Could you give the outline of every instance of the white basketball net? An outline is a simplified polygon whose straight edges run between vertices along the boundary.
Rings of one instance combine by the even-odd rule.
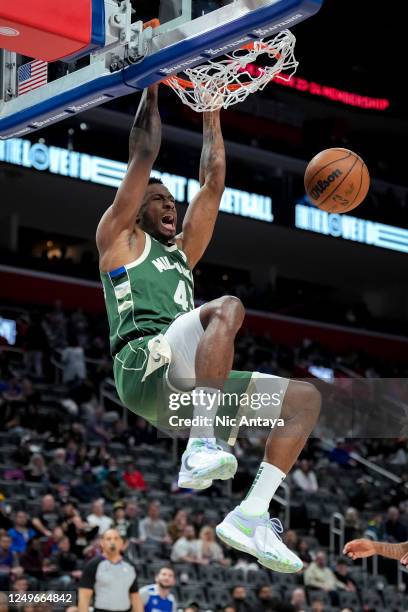
[[[288,81],[296,71],[298,64],[294,56],[295,37],[289,30],[284,30],[272,39],[267,41],[258,40],[225,56],[220,60],[211,60],[207,63],[184,71],[185,77],[173,76],[163,81],[173,89],[184,103],[197,112],[206,112],[228,107],[243,101],[251,94],[261,90],[276,76]],[[268,59],[268,64],[261,68],[253,63],[262,55],[266,55]]]

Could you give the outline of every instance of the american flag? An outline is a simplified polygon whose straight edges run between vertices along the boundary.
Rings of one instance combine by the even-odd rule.
[[[47,83],[48,75],[48,64],[46,61],[38,60],[34,60],[19,67],[18,72],[18,95],[22,95]]]

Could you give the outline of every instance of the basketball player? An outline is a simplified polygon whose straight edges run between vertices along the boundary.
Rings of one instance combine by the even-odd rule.
[[[320,407],[320,394],[312,385],[257,373],[231,371],[234,353],[234,339],[244,319],[244,307],[238,298],[225,296],[195,308],[193,297],[193,269],[204,253],[211,239],[224,189],[225,171],[225,155],[219,112],[203,114],[203,145],[200,166],[200,190],[190,203],[183,222],[181,233],[177,233],[177,216],[174,197],[160,180],[149,178],[161,144],[161,122],[157,104],[158,88],[157,84],[144,91],[131,132],[128,170],[112,204],[103,215],[97,230],[96,239],[100,257],[100,268],[110,328],[111,351],[114,359],[114,373],[118,394],[128,408],[160,428],[164,425],[163,414],[169,415],[169,397],[175,391],[190,391],[191,403],[185,410],[200,426],[192,426],[187,447],[183,455],[178,483],[180,487],[203,489],[209,487],[214,479],[230,479],[237,470],[236,458],[216,445],[213,421],[201,425],[201,421],[209,412],[234,416],[249,410],[247,402],[225,406],[220,397],[234,389],[236,397],[253,397],[274,388],[280,395],[258,411],[257,416],[280,418],[285,421],[284,434],[271,430],[266,446],[264,458],[248,495],[217,527],[219,537],[234,547],[252,554],[266,567],[283,572],[296,572],[302,568],[302,561],[283,544],[279,535],[284,530],[278,519],[269,519],[268,508],[273,496],[295,462],[318,418]],[[238,433],[227,426],[216,432],[218,437],[233,443]]]
[[[379,555],[388,558],[400,561],[402,565],[408,566],[408,542],[400,543],[390,543],[374,541],[369,539],[356,539],[347,543],[344,548],[343,553],[353,560]]]

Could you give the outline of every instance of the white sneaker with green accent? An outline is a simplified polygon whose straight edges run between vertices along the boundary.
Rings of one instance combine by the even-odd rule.
[[[178,486],[182,488],[188,488],[200,490],[210,487],[214,479],[225,480],[231,478],[235,475],[237,468],[237,460],[233,454],[223,451],[211,438],[198,438],[183,454],[181,462],[181,467],[178,480]]]
[[[216,528],[216,533],[221,540],[234,548],[254,556],[261,565],[278,572],[287,573],[294,573],[300,571],[303,567],[303,563],[283,542],[279,534],[284,531],[280,520],[276,518],[270,519],[268,512],[259,517],[251,517],[244,514],[238,505]]]

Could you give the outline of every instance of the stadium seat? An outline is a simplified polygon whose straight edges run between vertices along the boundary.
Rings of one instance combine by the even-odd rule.
[[[183,586],[178,587],[179,600],[182,605],[186,605],[195,600],[201,607],[205,607],[207,604],[207,598],[206,593],[204,587],[200,586]]]
[[[208,602],[212,609],[224,608],[228,604],[230,603],[231,599],[231,594],[229,590],[225,588],[212,587],[211,589],[208,589]]]
[[[196,568],[194,564],[181,562],[182,563],[175,563],[174,566],[176,573],[178,583],[180,583],[180,579],[182,575],[188,576],[188,584],[194,583],[198,582],[198,578]]]
[[[340,590],[338,592],[340,606],[346,608],[354,609],[360,607],[360,601],[358,596],[356,593]]]
[[[216,585],[225,584],[226,580],[226,574],[224,568],[216,565],[199,565],[197,569],[198,569],[198,576],[201,581],[211,585]]]
[[[308,598],[311,605],[316,600],[321,600],[325,605],[330,606],[331,601],[328,593],[324,591],[315,589],[308,588],[307,590],[308,594]]]

